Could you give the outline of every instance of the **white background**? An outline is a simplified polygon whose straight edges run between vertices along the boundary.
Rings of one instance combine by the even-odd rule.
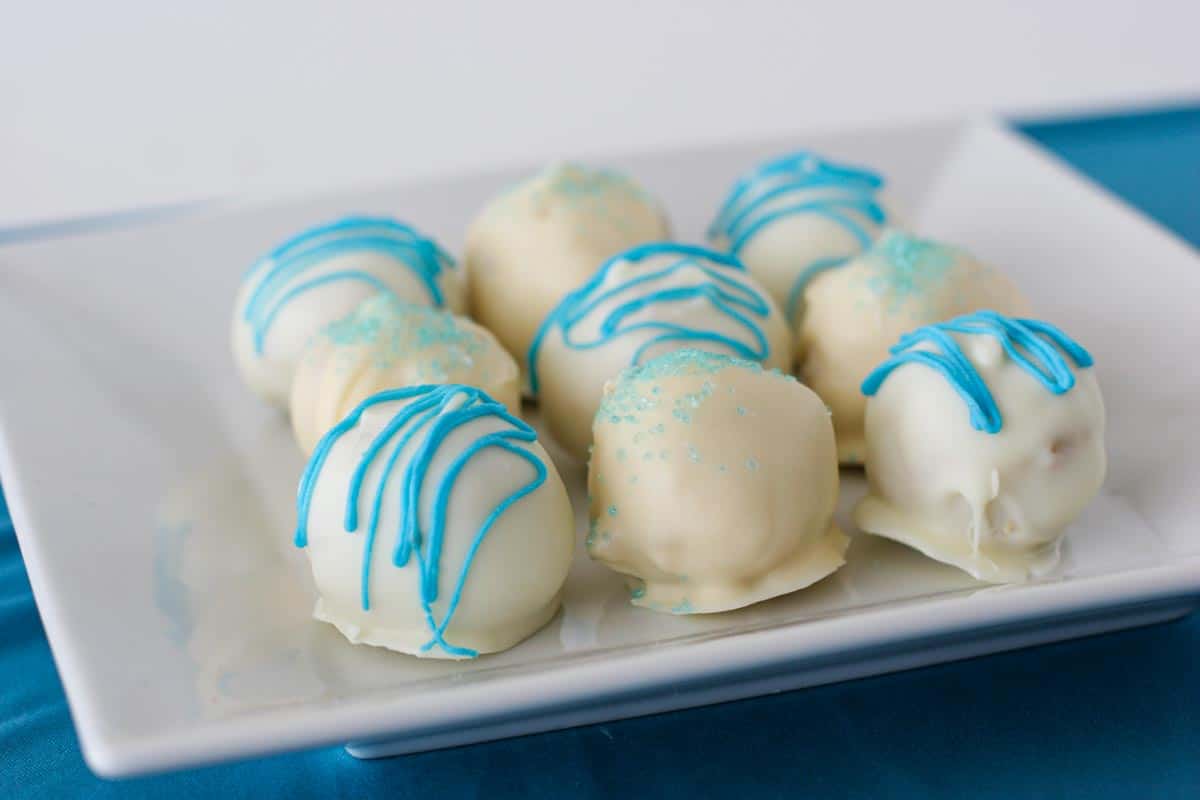
[[[0,227],[247,191],[279,193],[564,156],[680,146],[858,123],[990,111],[1030,114],[1200,98],[1200,1],[1070,2],[731,2],[608,0],[590,2],[344,3],[134,2],[0,2]]]

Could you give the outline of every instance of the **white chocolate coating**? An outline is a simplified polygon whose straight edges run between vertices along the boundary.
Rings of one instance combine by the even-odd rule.
[[[606,387],[604,403],[595,419],[595,441],[589,468],[590,516],[589,555],[629,578],[633,604],[671,613],[705,613],[734,609],[806,587],[840,568],[849,539],[833,523],[839,480],[833,431],[827,411],[816,395],[786,374],[763,371],[757,364],[693,350],[682,350],[628,370]]]
[[[247,386],[273,405],[286,409],[296,365],[309,339],[326,325],[353,312],[366,298],[385,291],[406,302],[463,310],[466,295],[460,275],[452,260],[433,243],[401,223],[384,218],[351,217],[305,231],[284,243],[255,264],[242,283],[236,299],[231,331],[234,359]]]
[[[666,239],[671,234],[662,208],[646,191],[628,177],[612,171],[567,163],[553,165],[493,199],[468,230],[465,260],[471,277],[470,302],[472,316],[493,332],[525,372],[528,349],[542,320],[568,292],[587,281],[604,260],[616,253],[643,242]]]
[[[788,369],[792,357],[790,329],[770,297],[734,259],[694,246],[661,243],[636,247],[607,262],[586,286],[569,296],[551,315],[536,345],[535,386],[543,417],[554,439],[578,460],[584,460],[592,437],[592,419],[601,400],[605,383],[624,368],[687,346],[758,361],[770,368]]]
[[[478,387],[506,406],[514,416],[520,413],[519,373],[514,361],[492,334],[464,317],[435,309],[401,302],[390,295],[380,294],[364,302],[352,315],[332,323],[312,339],[298,363],[291,390],[291,421],[296,441],[304,452],[310,454],[321,437],[364,399],[382,390],[406,386],[452,383]]]
[[[771,294],[781,309],[787,310],[793,287],[804,271],[805,265],[836,257],[852,257],[862,249],[853,236],[843,228],[821,216],[795,216],[765,230],[738,253],[750,271]],[[878,235],[878,227],[864,220],[863,225],[874,236]]]
[[[714,247],[734,254],[771,294],[788,319],[794,319],[805,282],[832,263],[854,257],[868,247],[885,226],[896,222],[881,195],[885,180],[868,169],[831,163],[812,153],[802,152],[784,155],[760,164],[738,179],[707,233]]]
[[[505,440],[545,466],[545,480],[538,487],[504,507],[505,499],[535,483],[537,472],[529,461],[500,446],[487,446],[467,458],[456,478],[449,470],[487,434],[511,434],[524,424],[492,414],[465,420],[437,442],[430,432],[462,411],[491,401],[471,401],[461,387],[430,387],[443,398],[431,420],[406,423],[388,436],[385,430],[408,404],[425,398],[384,400],[368,407],[326,450],[324,441],[313,458],[324,457],[313,483],[310,502],[305,516],[302,483],[301,520],[307,519],[307,549],[320,598],[313,616],[336,626],[351,642],[375,645],[423,657],[460,658],[507,649],[545,625],[556,614],[574,547],[574,519],[566,491],[549,457],[536,441]],[[423,607],[421,565],[434,563],[431,549],[438,538],[436,497],[445,480],[451,486],[434,574],[438,594],[429,607],[435,623],[444,624],[458,581],[462,591],[443,637],[449,648],[433,643],[432,627]],[[417,549],[401,567],[392,563],[403,523],[415,521],[404,499],[404,475],[415,462],[418,484],[415,520],[421,526]],[[381,433],[389,442],[367,464],[357,502],[357,530],[346,531],[347,507],[356,471]],[[382,499],[368,569],[369,601],[364,609],[364,555],[376,496]],[[426,467],[420,467],[420,451],[432,442],[436,449]],[[389,474],[386,468],[398,444],[402,447]],[[486,521],[499,509],[499,514],[485,532]]]
[[[895,369],[866,403],[866,467],[870,491],[854,510],[855,521],[863,530],[903,542],[938,560],[957,566],[983,581],[1018,582],[1045,574],[1057,564],[1064,529],[1099,491],[1106,471],[1104,403],[1093,370],[1072,364],[1075,386],[1062,394],[1054,394],[1008,356],[998,340],[985,335],[953,333],[955,339],[986,384],[1003,418],[1002,428],[995,434],[973,428],[966,402],[942,374],[923,364],[907,363]]]
[[[887,356],[888,349],[901,335],[919,327],[984,308],[1015,315],[1028,314],[1029,304],[1007,276],[979,262],[963,250],[889,230],[866,252],[842,266],[820,274],[807,286],[796,329],[796,372],[799,379],[815,391],[832,411],[841,464],[861,464],[864,454],[863,414],[867,403],[859,388],[869,372]]]

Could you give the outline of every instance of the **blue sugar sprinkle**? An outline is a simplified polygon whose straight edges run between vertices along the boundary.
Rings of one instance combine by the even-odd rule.
[[[426,383],[448,383],[454,377],[478,369],[479,355],[490,345],[485,335],[453,314],[427,306],[405,302],[389,294],[379,294],[365,301],[350,315],[330,323],[318,334],[318,338],[338,348],[370,346],[372,366],[384,371],[410,359],[418,358],[420,376]]]
[[[794,383],[796,378],[776,370],[765,371],[760,363],[701,350],[684,348],[658,357],[639,365],[627,368],[621,372],[611,388],[602,399],[596,418],[616,423],[637,404],[644,395],[645,386],[666,378],[704,376],[716,376],[726,369],[737,369],[770,375]],[[714,378],[703,382],[698,391],[686,393],[673,401],[672,417],[683,424],[692,423],[692,411],[702,406],[718,389]]]
[[[954,265],[963,261],[966,255],[959,249],[930,240],[921,239],[899,231],[890,231],[880,238],[867,254],[866,263],[873,267],[874,272],[866,281],[867,288],[876,294],[889,298],[896,308],[907,299],[924,297],[934,287],[943,281]]]

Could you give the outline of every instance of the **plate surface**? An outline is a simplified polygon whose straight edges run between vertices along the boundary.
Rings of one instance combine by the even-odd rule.
[[[1190,611],[1200,593],[1200,538],[1194,532],[1200,471],[1196,299],[1200,294],[1200,262],[1188,247],[1003,128],[985,122],[933,124],[610,160],[637,175],[664,199],[680,238],[697,239],[731,178],[755,160],[798,145],[877,166],[890,177],[894,203],[917,230],[962,244],[1011,273],[1043,315],[1068,330],[1096,355],[1109,415],[1110,474],[1103,492],[1070,530],[1060,571],[1030,586],[988,587],[891,542],[855,534],[846,568],[809,590],[727,614],[677,618],[630,607],[619,579],[578,552],[561,616],[512,651],[466,663],[422,661],[344,642],[332,628],[310,621],[313,592],[304,554],[291,548],[294,492],[302,462],[282,418],[264,408],[238,383],[228,350],[227,329],[236,284],[252,259],[298,227],[349,211],[390,212],[411,220],[455,247],[475,210],[522,171],[342,194],[286,204],[243,203],[111,231],[0,248],[0,468],[31,581],[89,763],[99,773],[116,775],[354,739],[362,756],[418,749],[711,702],[1168,618]],[[862,492],[861,476],[844,472],[842,507],[843,513]],[[562,465],[581,510],[583,469]]]

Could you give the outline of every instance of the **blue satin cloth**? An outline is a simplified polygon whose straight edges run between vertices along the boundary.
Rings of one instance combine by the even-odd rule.
[[[1160,626],[746,701],[406,757],[361,763],[335,748],[124,781],[104,781],[90,774],[81,758],[64,697],[36,611],[4,501],[0,496],[0,791],[2,797],[352,797],[522,798],[603,797],[835,797],[1004,798],[1073,797],[1200,798],[1200,615]],[[1021,125],[1023,131],[1187,240],[1200,246],[1200,108],[1132,116]]]

